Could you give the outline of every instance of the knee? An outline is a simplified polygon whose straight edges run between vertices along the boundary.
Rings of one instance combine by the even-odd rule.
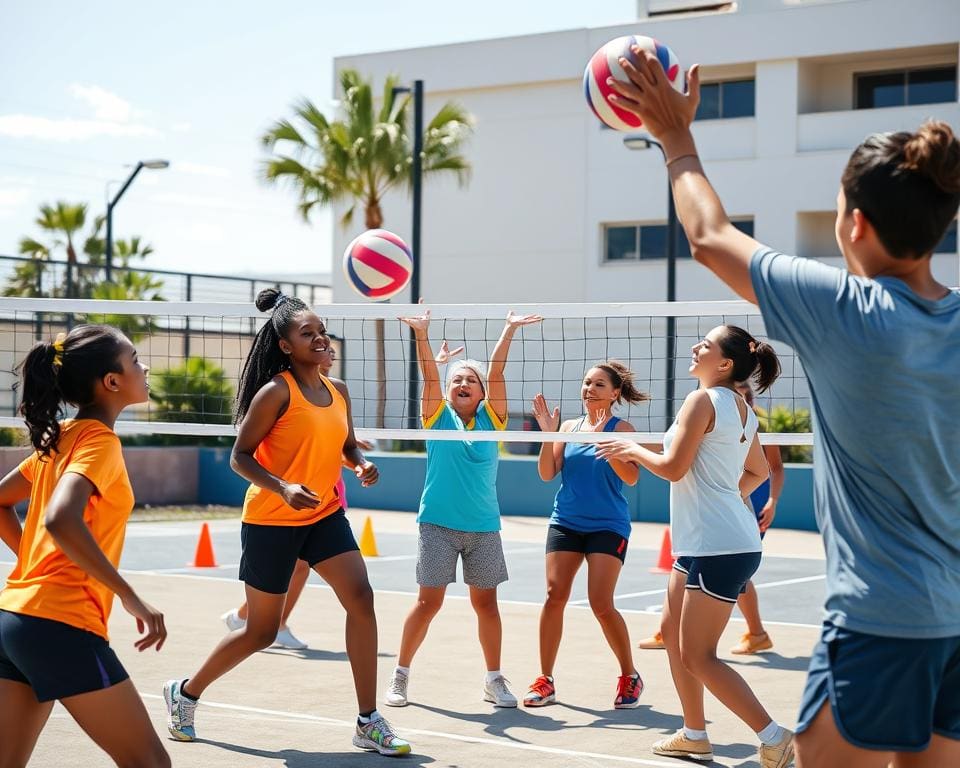
[[[569,600],[570,592],[570,586],[566,585],[559,585],[548,582],[546,593],[545,605],[550,608],[563,608]]]
[[[418,597],[415,607],[416,611],[431,618],[437,614],[442,606],[443,602],[443,597],[436,598],[434,597]]]
[[[590,597],[590,606],[594,615],[599,621],[604,622],[617,615],[617,611],[611,598],[606,596],[601,598]]]
[[[243,631],[243,636],[249,647],[256,651],[264,649],[272,645],[276,639],[277,632],[279,629],[279,625],[257,625],[253,626],[248,622]]]
[[[374,594],[369,582],[365,582],[356,586],[344,600],[344,604],[347,612],[353,615],[374,615]]]
[[[499,610],[496,593],[490,595],[474,596],[471,599],[471,603],[477,615],[490,618],[499,616]]]
[[[680,648],[681,662],[686,670],[696,676],[700,677],[705,670],[707,670],[712,663],[716,662],[717,658],[714,652],[710,652],[700,649],[693,649],[685,646],[682,642]]]

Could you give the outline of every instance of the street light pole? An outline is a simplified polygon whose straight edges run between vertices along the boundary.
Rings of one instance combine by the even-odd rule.
[[[676,250],[678,223],[672,189],[668,172],[667,219],[667,238],[666,249],[667,271],[666,301],[673,303],[676,299]],[[674,398],[675,394],[676,318],[671,315],[666,318],[666,369],[665,373],[666,429],[672,424],[675,414]],[[646,150],[653,146],[659,148],[666,161],[666,156],[661,144],[651,137],[644,135],[631,135],[624,138],[624,145],[630,150]]]
[[[113,209],[139,173],[143,168],[154,169],[164,169],[170,166],[168,160],[149,160],[147,161],[138,161],[135,167],[113,199],[108,202],[106,212],[105,272],[106,281],[111,283],[112,279],[113,244],[112,225]]]

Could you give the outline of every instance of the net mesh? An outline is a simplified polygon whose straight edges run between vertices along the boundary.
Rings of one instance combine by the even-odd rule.
[[[539,392],[568,419],[582,414],[580,387],[584,372],[597,362],[613,358],[626,363],[634,373],[637,386],[650,394],[650,401],[621,407],[616,413],[649,438],[659,437],[696,383],[688,374],[691,347],[715,325],[736,324],[765,340],[763,324],[757,308],[744,302],[676,302],[623,304],[563,304],[511,307],[518,312],[543,315],[543,322],[517,329],[505,368],[510,416],[509,433],[475,437],[517,443],[516,452],[529,452],[521,443],[542,440],[530,413],[532,400]],[[15,368],[36,340],[48,340],[80,323],[106,323],[124,330],[134,342],[141,359],[150,366],[151,401],[124,411],[122,430],[187,435],[229,435],[239,374],[255,335],[268,317],[247,303],[123,302],[0,298],[0,426],[18,426]],[[327,305],[316,307],[332,338],[336,359],[331,375],[345,379],[350,389],[355,425],[361,435],[389,440],[425,437],[418,429],[421,385],[409,328],[396,318],[420,313],[427,307],[406,305]],[[487,362],[502,331],[509,307],[499,305],[432,305],[429,335],[435,353],[444,339],[452,349],[464,345],[463,357]],[[801,445],[810,444],[809,391],[801,368],[790,348],[775,343],[783,373],[770,391],[756,398],[769,431],[778,433],[765,441]]]

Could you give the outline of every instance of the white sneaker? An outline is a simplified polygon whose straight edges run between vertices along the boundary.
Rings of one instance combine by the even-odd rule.
[[[401,671],[394,670],[384,699],[384,703],[389,706],[398,707],[407,706],[408,702],[407,695],[407,691],[409,676]]]
[[[224,622],[230,631],[234,631],[245,628],[246,620],[239,617],[237,610],[233,609],[225,613],[220,617]]]
[[[494,704],[496,707],[511,708],[516,708],[519,702],[509,689],[507,679],[501,675],[492,680],[485,682],[483,699]]]
[[[283,627],[279,629],[275,640],[271,647],[294,650],[302,650],[307,648],[308,644],[300,640],[293,635],[289,627]]]

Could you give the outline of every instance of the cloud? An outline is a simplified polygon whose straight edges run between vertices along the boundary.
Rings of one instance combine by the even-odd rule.
[[[177,122],[172,124],[171,129],[174,133],[185,133],[189,132],[192,128],[192,124],[188,122]]]
[[[151,196],[152,202],[188,206],[192,208],[204,208],[230,212],[247,213],[253,212],[257,213],[261,212],[257,206],[234,203],[228,199],[221,197],[217,197],[172,193],[164,193]]]
[[[70,93],[76,98],[87,103],[94,111],[94,116],[100,121],[119,123],[128,123],[133,119],[134,115],[131,104],[119,96],[95,85],[86,85],[74,83],[69,88]]]
[[[191,175],[226,179],[231,177],[230,171],[225,168],[211,165],[187,162],[177,161],[173,167],[174,170]]]
[[[30,190],[23,188],[4,188],[0,187],[0,219],[5,219],[11,217],[15,211],[30,195]]]

